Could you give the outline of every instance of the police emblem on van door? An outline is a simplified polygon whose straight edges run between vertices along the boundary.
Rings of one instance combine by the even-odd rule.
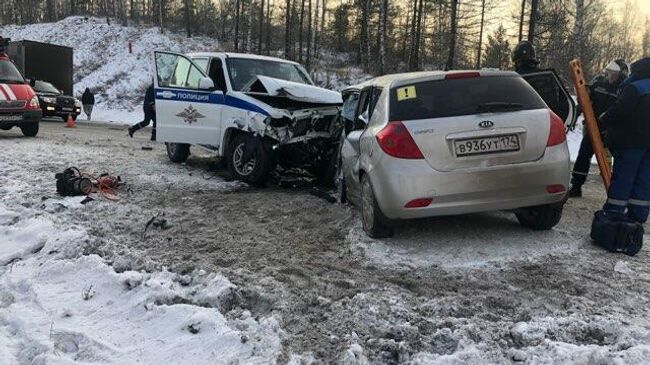
[[[190,124],[195,123],[199,120],[197,119],[205,118],[205,116],[200,113],[191,105],[190,105],[180,113],[175,115],[181,118],[185,121],[183,122]]]
[[[486,120],[487,121],[482,121],[479,123],[479,127],[484,128],[490,128],[494,126],[494,123],[492,121]]]

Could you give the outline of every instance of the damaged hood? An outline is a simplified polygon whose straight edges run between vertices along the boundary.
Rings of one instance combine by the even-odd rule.
[[[339,105],[343,103],[342,98],[340,93],[311,85],[299,83],[273,78],[266,76],[258,75],[257,80],[250,88],[249,92],[259,92],[268,94],[269,96],[282,97],[301,102],[319,104],[328,104]]]

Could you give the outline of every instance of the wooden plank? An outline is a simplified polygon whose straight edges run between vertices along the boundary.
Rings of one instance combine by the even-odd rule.
[[[606,192],[609,188],[611,179],[611,170],[607,160],[606,154],[595,114],[592,105],[584,77],[580,60],[575,58],[570,63],[571,76],[574,84],[579,104],[582,110],[585,120],[585,126],[593,148],[598,164],[600,173]]]

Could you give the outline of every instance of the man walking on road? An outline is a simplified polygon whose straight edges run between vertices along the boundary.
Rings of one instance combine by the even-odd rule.
[[[612,107],[608,109],[602,117],[601,122],[608,134],[609,146],[614,157],[614,163],[611,183],[608,193],[608,197],[603,209],[607,215],[625,215],[629,218],[640,223],[646,223],[650,210],[650,58],[644,58],[632,64],[630,77],[623,82],[623,87],[617,100]]]
[[[618,59],[609,63],[604,70],[604,74],[596,77],[588,88],[594,112],[597,118],[611,107],[617,99],[618,95],[618,90],[622,82],[628,76],[628,66],[623,60]],[[594,153],[592,145],[585,126],[583,129],[583,137],[580,146],[579,152],[575,162],[572,175],[571,186],[569,193],[570,197],[582,197],[582,186],[585,182],[588,175]],[[601,132],[604,130],[602,125],[598,124]]]
[[[88,120],[91,120],[91,116],[95,102],[95,99],[93,94],[88,87],[87,87],[82,95],[82,102],[83,108]]]
[[[144,116],[144,120],[132,126],[128,130],[129,135],[132,139],[134,133],[138,130],[143,128],[147,126],[153,121],[153,126],[151,138],[152,142],[156,140],[156,121],[155,104],[154,87],[153,82],[146,90],[143,105]]]

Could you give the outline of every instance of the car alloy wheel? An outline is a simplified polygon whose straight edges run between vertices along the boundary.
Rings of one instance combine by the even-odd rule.
[[[247,176],[251,174],[254,170],[256,165],[256,160],[254,156],[251,157],[248,162],[244,164],[242,160],[244,155],[245,147],[245,143],[239,143],[235,148],[233,152],[233,166],[235,170],[239,175],[243,176]]]

